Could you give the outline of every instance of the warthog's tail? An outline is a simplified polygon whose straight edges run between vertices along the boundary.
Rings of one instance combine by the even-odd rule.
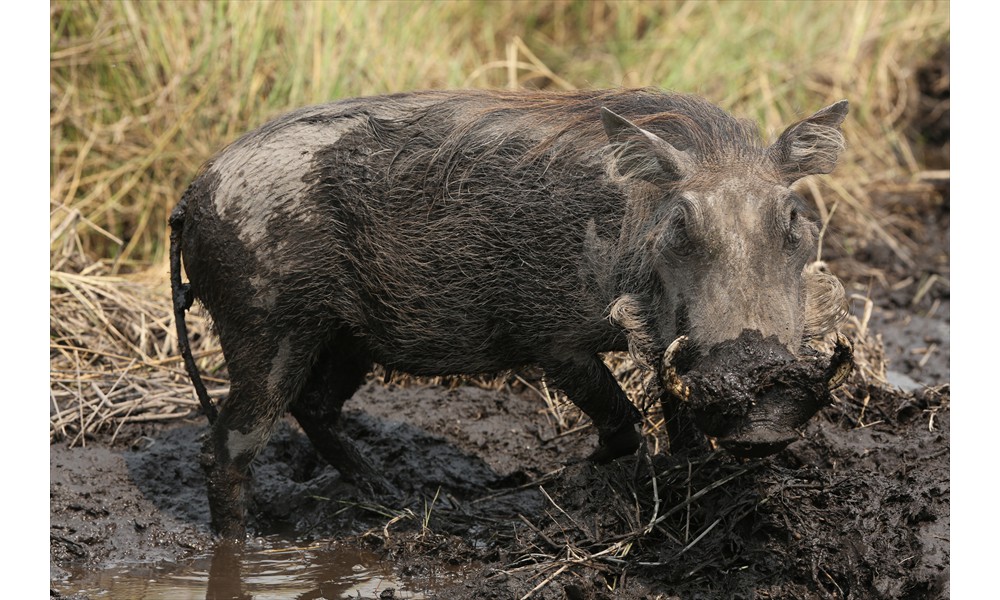
[[[190,348],[184,313],[192,306],[194,298],[190,284],[181,284],[181,241],[187,204],[187,198],[183,196],[180,202],[170,215],[169,224],[171,228],[170,239],[170,274],[173,306],[179,350],[184,360],[186,369],[196,390],[197,395],[210,423],[214,423],[218,415],[217,409],[211,400],[199,373]]]

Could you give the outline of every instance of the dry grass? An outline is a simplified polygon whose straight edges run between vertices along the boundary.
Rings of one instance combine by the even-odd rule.
[[[110,433],[113,442],[124,424],[178,418],[189,414],[198,407],[190,382],[177,355],[173,316],[163,298],[167,296],[156,287],[105,273],[98,267],[84,275],[54,270],[50,274],[51,325],[50,342],[50,439],[70,439],[72,444],[85,443],[88,435],[103,432]],[[217,369],[221,362],[221,351],[214,336],[202,335],[195,339],[196,355],[205,371]],[[212,396],[224,395],[228,389],[223,378],[207,377]],[[189,317],[193,331],[206,332],[205,319],[195,314]]]
[[[74,227],[82,218],[78,211],[71,211],[56,228],[50,274],[50,439],[68,439],[71,444],[86,444],[87,437],[99,433],[110,433],[113,442],[124,424],[179,418],[197,410],[198,403],[177,350],[176,335],[167,285],[155,270],[127,275],[112,275],[109,261],[94,261],[84,254],[81,230]],[[194,336],[192,346],[202,368],[210,373],[219,369],[223,361],[217,339],[208,333],[208,323],[197,309],[188,315],[189,326]],[[213,396],[223,395],[229,389],[224,379],[206,377]]]
[[[166,215],[205,159],[239,134],[290,108],[337,98],[421,88],[518,87],[570,88],[650,85],[700,93],[736,113],[760,120],[770,136],[797,117],[846,96],[853,108],[845,129],[850,148],[835,176],[805,183],[822,217],[834,216],[825,240],[841,254],[850,254],[850,240],[880,239],[906,264],[916,244],[871,201],[872,186],[908,184],[929,177],[921,149],[908,134],[909,123],[921,101],[915,83],[916,67],[949,37],[949,5],[935,2],[895,3],[563,2],[427,3],[208,3],[61,1],[51,3],[51,251],[50,256],[52,437],[80,441],[100,430],[116,432],[127,422],[184,416],[196,405],[177,356],[166,278]],[[223,359],[203,317],[190,316],[194,349],[204,373],[219,374]],[[872,368],[862,376],[878,381],[881,375],[877,341],[859,320],[854,335],[859,353]],[[633,393],[645,388],[641,374],[624,359],[613,366]],[[539,387],[560,424],[573,426],[562,399]],[[214,382],[218,395],[226,388],[222,378]]]

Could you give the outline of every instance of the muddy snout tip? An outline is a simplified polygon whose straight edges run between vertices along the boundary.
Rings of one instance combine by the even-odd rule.
[[[730,454],[738,458],[762,458],[776,454],[798,439],[798,435],[794,431],[784,432],[765,430],[754,434],[727,438],[718,438],[718,443]]]
[[[797,430],[833,399],[829,391],[847,381],[854,366],[852,345],[844,335],[838,335],[832,354],[816,352],[794,355],[775,336],[763,337],[759,332],[745,331],[739,338],[718,345],[703,355],[691,353],[691,343],[683,336],[675,340],[664,353],[660,369],[665,397],[674,401],[678,409],[690,415],[699,430],[706,435],[715,437],[721,446],[734,456],[748,458],[769,456],[780,451],[798,438]]]

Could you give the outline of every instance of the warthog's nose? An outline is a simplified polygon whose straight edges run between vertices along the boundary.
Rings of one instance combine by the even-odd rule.
[[[853,367],[853,352],[847,338],[839,336],[832,356],[809,354],[795,357],[773,336],[765,338],[757,331],[745,330],[738,338],[718,345],[705,356],[697,359],[685,371],[677,366],[693,361],[690,356],[681,357],[686,339],[680,337],[664,355],[661,377],[665,393],[690,416],[703,433],[718,438],[720,444],[734,455],[744,457],[766,456],[779,451],[797,438],[796,430],[831,400],[830,390],[845,382]]]
[[[787,432],[780,432],[765,429],[753,435],[749,435],[737,438],[727,438],[719,440],[720,445],[731,454],[740,458],[757,458],[769,456],[782,450],[799,437],[794,430]]]

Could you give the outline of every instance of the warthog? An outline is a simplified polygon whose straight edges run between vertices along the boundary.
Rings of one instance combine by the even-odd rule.
[[[244,485],[250,463],[265,444],[277,420],[289,409],[324,458],[348,475],[360,472],[380,483],[362,455],[335,428],[342,407],[377,362],[388,370],[420,375],[493,373],[534,364],[595,423],[600,443],[590,458],[599,463],[635,452],[643,439],[635,428],[641,417],[598,354],[627,349],[651,367],[669,362],[663,373],[670,409],[678,409],[740,454],[764,454],[787,445],[790,432],[830,399],[827,390],[850,369],[850,353],[840,347],[832,359],[803,354],[804,340],[829,330],[844,311],[844,294],[810,294],[833,276],[808,266],[819,232],[808,206],[789,186],[805,175],[831,172],[844,143],[839,127],[848,112],[847,101],[838,102],[787,128],[772,145],[763,145],[754,123],[736,119],[701,98],[645,89],[558,93],[463,91],[431,91],[347,100],[293,111],[236,140],[204,166],[171,215],[171,275],[181,352],[214,427],[203,449],[213,528],[228,538],[245,535]],[[205,394],[187,344],[183,315],[196,297],[211,313],[228,365],[232,388],[218,413]],[[181,284],[181,254],[190,284]]]

